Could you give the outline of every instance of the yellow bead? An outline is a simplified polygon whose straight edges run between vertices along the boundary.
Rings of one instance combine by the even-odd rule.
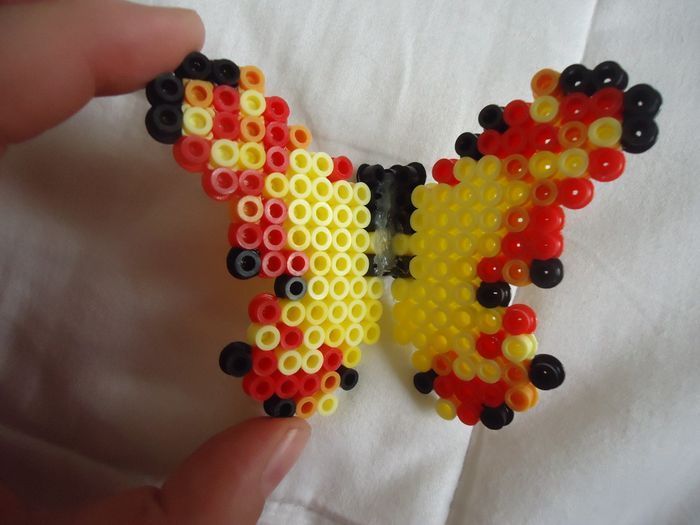
[[[260,325],[254,323],[248,326],[247,334],[248,342],[262,350],[267,351],[271,350],[278,346],[280,341],[280,334],[278,329],[273,325]]]
[[[622,132],[621,122],[617,119],[612,117],[604,117],[594,121],[589,125],[588,132],[588,139],[594,146],[611,148],[618,145]]]
[[[331,206],[325,202],[315,202],[311,207],[311,221],[315,224],[321,226],[328,226],[332,223],[333,215]]]
[[[299,353],[300,357],[300,369],[307,374],[315,374],[321,370],[324,358],[322,353],[317,349],[302,349]],[[331,391],[334,390],[333,385],[331,385]]]
[[[347,275],[350,271],[352,267],[352,262],[349,255],[346,253],[335,253],[331,258],[331,271],[336,275],[341,277]],[[336,249],[337,245],[334,237],[333,248]]]
[[[353,191],[353,203],[356,205],[361,205],[363,206],[369,203],[371,198],[371,191],[365,183],[359,182],[354,184]]]
[[[419,350],[412,353],[411,357],[411,361],[413,368],[417,371],[421,372],[425,372],[431,369],[432,363],[432,356],[427,352],[423,350]]]
[[[307,295],[315,300],[321,300],[325,299],[328,295],[329,289],[329,285],[328,280],[324,277],[316,275],[312,277],[308,280],[307,289]]]
[[[240,109],[243,114],[256,117],[262,115],[266,108],[266,100],[262,93],[256,90],[250,89],[242,92],[240,96]]]
[[[295,199],[288,205],[288,218],[293,224],[302,225],[306,224],[311,220],[312,214],[311,206],[308,201],[301,199]]]
[[[292,151],[289,155],[289,168],[293,173],[300,174],[307,174],[311,168],[312,160],[311,155],[305,149],[297,148]]]
[[[347,291],[346,295],[350,295],[351,298],[355,299],[359,299],[367,295],[368,289],[368,283],[365,277],[356,276],[350,280],[347,284]]]
[[[298,326],[304,321],[306,314],[306,310],[304,305],[300,301],[281,300],[281,319],[284,324],[291,326]]]
[[[350,347],[342,349],[343,356],[342,363],[345,366],[349,368],[356,368],[360,362],[362,358],[362,354],[360,349],[356,347]]]
[[[548,151],[538,151],[530,157],[528,164],[528,168],[530,172],[535,179],[546,179],[554,176],[557,171],[558,161],[557,155],[555,153]]]
[[[337,398],[334,394],[330,393],[324,393],[318,397],[317,402],[317,410],[318,414],[325,417],[334,414],[338,406],[338,402]]]
[[[348,346],[357,347],[363,342],[365,335],[363,326],[359,323],[353,323],[348,325],[345,331],[345,342]]]
[[[512,335],[505,338],[502,344],[502,352],[505,358],[512,362],[517,363],[521,362],[533,354],[533,340],[523,335]]]
[[[295,174],[290,178],[289,183],[289,192],[291,196],[300,199],[308,199],[311,193],[311,184],[310,180],[307,175],[303,174]]]
[[[365,228],[370,224],[371,220],[371,213],[366,207],[362,206],[356,206],[352,208],[352,227],[357,228]]]
[[[404,279],[398,278],[393,280],[391,287],[392,296],[395,301],[402,301],[408,298],[410,290],[409,279]]]
[[[333,161],[331,157],[326,153],[320,152],[316,152],[312,157],[311,162],[311,166],[310,170],[312,174],[316,176],[325,178],[329,176],[333,170]]]
[[[238,144],[236,142],[226,139],[218,139],[212,144],[210,154],[210,161],[214,166],[223,167],[232,167],[236,165],[239,159],[240,153]]]
[[[264,165],[266,158],[265,150],[261,143],[247,142],[240,146],[239,155],[239,163],[242,168],[256,170],[260,169]]]
[[[212,131],[213,123],[213,119],[210,113],[205,108],[199,107],[190,107],[183,113],[183,130],[188,134],[206,137]]]
[[[311,190],[310,197],[313,201],[318,202],[326,202],[330,200],[333,194],[332,183],[326,178],[316,178],[311,181]]]
[[[334,347],[338,347],[345,341],[346,335],[346,330],[342,326],[335,324],[329,324],[325,330],[325,338],[324,342],[327,346]]]
[[[383,294],[384,286],[383,282],[380,278],[376,277],[370,277],[367,281],[367,287],[368,285],[367,293],[368,297],[372,299],[377,299],[381,298]]]
[[[350,284],[347,278],[343,277],[334,277],[330,282],[329,296],[334,300],[342,300],[349,294],[350,290]]]
[[[293,375],[301,369],[302,363],[302,357],[299,351],[295,350],[289,350],[285,351],[277,350],[276,353],[278,365],[278,370],[284,375]]]
[[[353,217],[351,209],[348,205],[341,205],[334,206],[333,211],[333,226],[341,228],[347,228],[352,222]]]
[[[278,172],[273,172],[266,176],[264,180],[263,195],[269,198],[285,198],[289,190],[289,180],[282,174]]]
[[[558,161],[558,169],[561,174],[566,177],[580,177],[584,176],[588,167],[588,154],[583,150],[579,148],[571,148],[563,151],[559,154]]]
[[[342,180],[333,182],[333,190],[332,201],[337,204],[349,204],[353,201],[354,191],[352,186],[349,182]]]
[[[480,379],[486,383],[492,384],[498,382],[501,378],[501,371],[500,367],[496,361],[487,359],[483,359],[479,364],[477,370],[477,375]]]
[[[340,252],[346,252],[351,248],[352,244],[352,237],[348,230],[343,228],[344,229],[337,229],[332,232],[332,241],[331,246],[332,250]],[[341,273],[340,275],[345,275]]]
[[[308,228],[300,225],[294,225],[288,230],[287,237],[287,246],[294,251],[303,251],[308,248],[311,242],[311,236]]]
[[[364,337],[363,342],[369,345],[377,343],[379,339],[380,335],[380,329],[378,323],[361,323],[364,330]]]
[[[351,274],[358,276],[364,276],[368,272],[369,268],[369,260],[367,256],[363,253],[357,253],[351,257]]]
[[[471,177],[475,175],[476,171],[476,161],[469,157],[461,157],[455,164],[453,168],[453,174],[457,180],[461,182],[467,180]]]
[[[310,270],[314,275],[323,276],[327,275],[330,270],[331,261],[330,257],[327,253],[323,252],[316,251],[310,256],[309,261],[309,266]]]
[[[530,107],[530,115],[535,122],[540,123],[552,122],[557,117],[559,110],[559,103],[556,98],[546,95],[535,98]]]
[[[485,155],[477,162],[476,171],[478,177],[488,180],[495,180],[500,176],[501,170],[501,162],[499,158],[493,155]]]
[[[325,333],[324,329],[320,326],[308,326],[304,327],[303,334],[303,344],[307,347],[313,349],[319,348],[324,342],[325,338]]]
[[[473,379],[476,375],[477,369],[477,365],[472,358],[464,357],[459,357],[453,361],[453,371],[458,378],[464,381],[469,381]]]
[[[450,400],[446,399],[437,399],[435,407],[437,412],[439,416],[446,420],[453,420],[456,416],[456,409],[454,405]]]
[[[352,243],[351,250],[356,252],[367,253],[370,246],[370,233],[363,229],[358,229],[352,233]]]

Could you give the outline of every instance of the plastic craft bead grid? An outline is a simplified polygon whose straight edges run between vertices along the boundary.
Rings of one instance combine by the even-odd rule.
[[[480,134],[462,133],[454,145],[459,158],[438,160],[431,171],[435,182],[426,183],[426,171],[419,162],[401,166],[360,165],[353,183],[353,166],[349,158],[310,151],[311,134],[305,126],[288,124],[290,109],[282,98],[265,95],[265,76],[254,66],[239,67],[230,60],[210,60],[197,52],[189,54],[174,73],[164,73],[148,84],[146,92],[152,106],[145,119],[152,138],[172,146],[175,159],[185,170],[201,174],[203,191],[214,200],[227,202],[230,209],[228,271],[239,280],[257,277],[275,279],[271,292],[258,295],[249,302],[250,323],[245,340],[231,343],[222,350],[219,364],[225,373],[241,378],[245,393],[262,403],[267,414],[277,417],[329,415],[336,411],[338,389],[350,390],[357,384],[362,345],[378,341],[384,276],[392,276],[394,339],[413,348],[414,385],[421,394],[436,393],[436,411],[441,417],[498,429],[510,424],[516,412],[528,411],[538,402],[538,391],[556,388],[565,380],[564,366],[553,355],[537,354],[536,313],[525,304],[511,304],[511,286],[555,287],[562,279],[564,209],[581,209],[593,200],[594,181],[609,182],[620,176],[626,164],[622,150],[639,154],[654,145],[659,131],[654,120],[662,101],[657,91],[644,83],[627,89],[627,74],[616,62],[603,62],[591,71],[578,63],[559,73],[545,68],[532,77],[533,102],[515,100],[502,107],[490,104],[479,113]]]

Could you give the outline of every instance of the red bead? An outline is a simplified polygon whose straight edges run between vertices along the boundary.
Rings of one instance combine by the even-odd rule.
[[[337,348],[330,347],[326,345],[321,345],[321,351],[324,356],[323,369],[327,371],[333,371],[337,370],[342,363],[343,354],[341,350]]]
[[[280,333],[280,347],[284,350],[288,350],[297,348],[303,343],[303,332],[297,327],[292,327],[282,323],[278,323],[277,327]],[[341,358],[342,360],[342,353]]]
[[[529,104],[522,100],[516,99],[507,104],[504,109],[503,114],[504,121],[511,127],[520,126],[528,126],[532,124],[532,120],[530,116],[529,108]]]
[[[308,374],[304,372],[297,372],[297,376],[299,379],[299,393],[302,397],[311,396],[319,390],[320,386],[320,378],[316,375]]]
[[[530,259],[530,253],[529,240],[527,235],[522,232],[508,232],[503,238],[501,242],[501,249],[503,254],[509,259]]]
[[[563,250],[563,237],[558,233],[533,232],[530,236],[529,243],[531,258],[541,260],[559,257]]]
[[[553,126],[545,123],[541,123],[534,126],[529,133],[529,142],[531,147],[535,150],[545,150],[555,152],[561,151],[561,148],[558,139],[557,129]]]
[[[501,330],[494,334],[489,334],[481,333],[477,339],[476,344],[476,350],[481,356],[487,359],[494,359],[502,355],[501,346],[505,336],[505,332]]]
[[[505,402],[505,392],[506,390],[504,381],[500,381],[492,384],[484,383],[480,388],[482,401],[485,406],[496,408]]]
[[[477,265],[477,274],[482,281],[490,283],[497,282],[502,280],[502,273],[503,267],[506,261],[506,258],[502,256],[490,257],[482,258]]]
[[[591,202],[594,195],[594,188],[590,180],[582,178],[567,178],[560,181],[558,185],[558,195],[557,199],[558,203],[569,209],[579,209],[584,207]]]
[[[286,218],[288,212],[287,207],[283,200],[275,198],[267,199],[264,204],[264,209],[263,216],[266,221],[273,224],[282,224]]]
[[[275,353],[270,351],[263,351],[257,348],[252,348],[252,369],[254,373],[260,376],[269,376],[277,370],[277,358]]]
[[[272,377],[275,383],[275,394],[282,399],[290,399],[297,395],[299,388],[299,379],[293,375],[289,376],[285,375],[278,371],[276,371]]]
[[[609,116],[619,118],[621,115],[623,104],[623,93],[621,90],[611,87],[607,87],[600,90],[593,95],[590,100],[591,106],[596,119]]]
[[[283,147],[277,146],[268,147],[266,154],[266,159],[264,169],[266,173],[270,173],[274,172],[285,173],[289,165],[288,151]]]
[[[309,259],[307,255],[303,252],[290,252],[287,258],[287,273],[294,276],[302,276],[308,271],[309,267]]]
[[[623,173],[625,166],[625,159],[624,155],[621,151],[609,148],[599,148],[589,152],[589,161],[588,170],[591,177],[596,180],[603,182],[608,182],[617,179]]]
[[[502,318],[502,325],[506,332],[512,335],[516,335],[532,333],[535,331],[537,322],[534,310],[529,306],[522,304],[514,304],[507,308]]]
[[[503,157],[513,154],[520,154],[525,153],[529,145],[529,135],[526,129],[522,127],[511,127],[503,133],[501,143],[501,153]]]
[[[457,408],[457,416],[462,423],[466,425],[473,426],[480,422],[480,416],[482,408],[478,404],[472,403],[463,403]]]
[[[485,130],[479,137],[477,140],[477,147],[482,155],[497,155],[501,149],[501,136],[496,130]]]
[[[209,141],[201,137],[193,135],[180,137],[173,147],[173,155],[177,163],[184,169],[191,172],[203,171],[208,162],[210,153],[211,145]]]
[[[233,247],[240,247],[246,249],[256,249],[262,244],[262,229],[259,224],[243,222],[244,223],[230,223],[228,231],[228,236],[229,244]]]
[[[455,397],[463,403],[479,403],[479,397],[477,392],[476,387],[473,381],[469,381],[457,380],[455,388]]]
[[[280,97],[273,96],[271,97],[266,97],[266,108],[263,114],[266,122],[276,121],[279,122],[286,122],[290,114],[290,110],[288,105],[285,100]]]
[[[439,183],[443,183],[452,185],[456,185],[458,181],[454,176],[453,171],[453,167],[457,160],[444,158],[439,160],[433,165],[432,172],[434,180]]]
[[[286,258],[280,251],[269,251],[262,256],[261,261],[260,277],[272,278],[277,277],[285,273],[286,267]]]
[[[347,157],[343,156],[333,157],[333,171],[327,178],[332,182],[343,180],[347,180],[352,177],[353,173],[353,164]]]
[[[565,96],[560,104],[560,112],[562,123],[565,123],[571,121],[578,121],[587,122],[591,121],[592,113],[591,109],[592,109],[589,97],[584,94],[579,92],[575,92]]]
[[[266,226],[262,234],[262,244],[267,250],[276,251],[282,250],[285,244],[287,234],[285,228],[278,224],[271,224]]]
[[[213,170],[207,170],[202,176],[201,180],[203,189],[208,196],[215,200],[221,201],[229,199],[238,189],[238,177],[236,173],[227,168],[218,168]]]
[[[239,192],[244,195],[250,195],[257,196],[261,194],[264,183],[263,174],[256,170],[245,170],[239,174]]]
[[[455,386],[451,375],[447,375],[443,376],[441,375],[436,377],[433,384],[433,388],[436,393],[439,397],[447,399],[453,396],[455,392]]]
[[[245,377],[251,377],[248,384],[248,394],[254,399],[260,401],[264,401],[273,395],[275,391],[275,384],[272,378],[268,376],[261,376],[254,373],[250,373]]]
[[[289,141],[289,130],[287,125],[282,122],[271,122],[266,125],[265,133],[263,139],[263,144],[267,147],[272,147],[277,146],[282,147],[286,147]]]
[[[248,306],[248,314],[251,322],[261,324],[274,324],[278,322],[281,314],[281,308],[277,298],[275,295],[267,293],[261,293],[252,298]]]
[[[238,112],[240,105],[239,103],[240,99],[239,93],[237,89],[226,85],[220,85],[213,89],[213,105],[217,112],[230,112],[234,113]]]
[[[549,206],[538,206],[534,207],[529,211],[530,215],[530,221],[528,225],[528,231],[548,233],[560,231],[563,227],[565,223],[565,215],[564,210],[559,206],[551,205]]]
[[[229,112],[219,112],[214,116],[213,123],[212,132],[215,138],[220,139],[224,139],[237,140],[240,135],[240,130],[238,116],[237,114]]]

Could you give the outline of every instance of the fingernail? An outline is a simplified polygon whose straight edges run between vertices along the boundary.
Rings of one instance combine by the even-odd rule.
[[[309,435],[308,431],[294,428],[288,431],[275,450],[268,461],[262,476],[261,482],[263,491],[268,495],[277,486],[296,462],[299,456],[307,443]]]

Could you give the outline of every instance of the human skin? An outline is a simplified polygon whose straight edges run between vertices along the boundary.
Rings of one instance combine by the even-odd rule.
[[[140,6],[120,0],[0,0],[0,66],[3,80],[0,84],[0,155],[13,144],[29,140],[70,117],[94,97],[117,95],[139,89],[160,72],[174,69],[187,53],[202,46],[204,39],[203,23],[194,11]],[[8,524],[192,524],[251,524],[257,521],[266,498],[297,460],[310,435],[309,424],[296,418],[282,419],[259,418],[238,424],[213,437],[201,446],[172,473],[161,487],[139,487],[81,507],[48,511],[31,509],[8,489],[0,486],[0,522]]]

